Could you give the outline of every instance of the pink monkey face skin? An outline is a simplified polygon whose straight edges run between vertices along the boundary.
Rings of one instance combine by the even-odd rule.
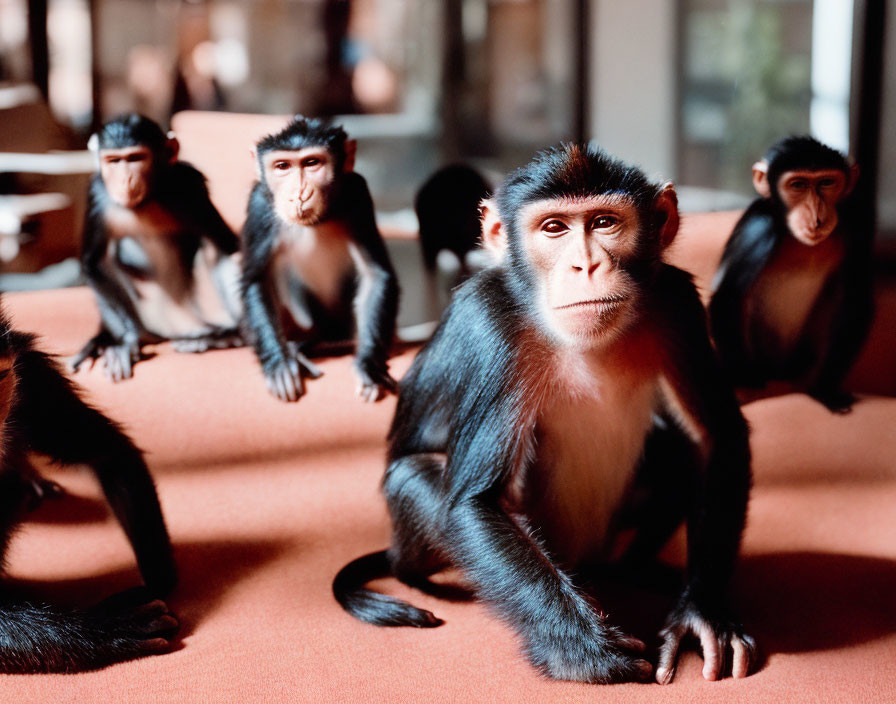
[[[264,178],[273,196],[275,210],[283,221],[308,226],[317,224],[326,217],[335,176],[335,163],[328,150],[320,145],[294,151],[279,150],[264,154],[263,161]]]

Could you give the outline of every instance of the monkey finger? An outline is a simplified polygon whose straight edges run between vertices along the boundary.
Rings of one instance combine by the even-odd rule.
[[[618,639],[618,643],[620,647],[630,650],[633,650],[639,652],[644,652],[646,649],[646,644],[641,640],[637,638],[629,636],[623,636]]]
[[[681,639],[683,635],[683,630],[678,628],[673,628],[669,629],[665,629],[661,635],[664,641],[660,647],[658,664],[656,670],[656,681],[660,684],[667,684],[671,682],[674,676],[676,663]]]
[[[384,397],[382,388],[377,384],[370,384],[365,387],[364,398],[365,402],[372,403],[377,401]]]
[[[279,394],[280,398],[285,401],[295,401],[295,394],[294,385],[291,378],[288,373],[281,371],[277,379]]]
[[[107,348],[104,352],[103,358],[104,360],[104,368],[106,375],[112,382],[116,382],[120,380],[119,361],[112,348]]]
[[[704,679],[711,681],[719,679],[724,666],[725,653],[727,648],[727,642],[718,638],[712,628],[707,624],[702,624],[696,629],[697,633],[703,653],[704,664],[702,672]]]
[[[133,365],[134,361],[132,352],[126,349],[125,349],[121,355],[122,359],[121,370],[122,368],[122,379],[127,379],[132,377],[133,373]]]
[[[731,642],[733,654],[732,665],[732,676],[735,678],[742,678],[748,675],[753,662],[755,658],[755,642],[750,636],[744,635],[742,636],[734,635]]]

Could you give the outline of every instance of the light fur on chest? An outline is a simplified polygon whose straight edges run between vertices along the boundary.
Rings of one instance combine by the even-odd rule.
[[[628,368],[613,362],[569,354],[557,360],[552,383],[548,385],[541,401],[534,430],[531,456],[524,480],[527,512],[533,525],[544,537],[553,553],[569,564],[603,557],[608,549],[613,518],[624,500],[642,456],[646,436],[650,429],[658,398],[658,377],[653,371],[632,365]]]
[[[340,223],[309,227],[294,225],[282,225],[273,256],[273,270],[281,300],[290,301],[293,297],[291,277],[296,279],[326,307],[335,308],[339,303],[346,277],[356,268],[360,270],[365,265],[359,251],[345,225]],[[295,321],[305,327],[305,321],[299,319],[300,315]]]
[[[115,239],[129,237],[140,239],[149,238],[157,238],[161,236],[174,236],[179,235],[183,228],[178,219],[172,215],[164,208],[155,203],[150,203],[135,210],[118,206],[114,204],[108,205],[104,215],[104,220],[107,231],[111,238]]]
[[[792,351],[807,323],[827,282],[836,271],[842,259],[842,244],[839,238],[834,236],[814,247],[804,245],[791,238],[784,242],[754,286],[749,297],[748,317],[762,322],[762,327],[774,336],[774,344],[784,353]]]

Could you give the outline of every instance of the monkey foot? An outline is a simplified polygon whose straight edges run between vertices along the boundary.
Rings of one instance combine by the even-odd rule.
[[[699,641],[704,660],[703,675],[706,680],[714,681],[724,676],[729,668],[734,678],[746,677],[755,659],[756,645],[753,638],[745,634],[740,626],[730,621],[714,621],[704,617],[696,607],[689,605],[678,609],[668,618],[666,626],[660,633],[663,642],[660,648],[659,660],[656,671],[656,682],[667,685],[674,677],[678,653],[682,639],[689,634],[695,636]]]

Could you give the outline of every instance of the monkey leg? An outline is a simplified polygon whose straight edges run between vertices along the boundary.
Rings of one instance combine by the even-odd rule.
[[[448,559],[438,547],[443,541],[441,536],[445,499],[440,484],[440,478],[444,470],[445,459],[444,455],[434,453],[405,456],[395,461],[388,467],[382,486],[393,523],[392,545],[387,552],[393,575],[406,583],[416,586],[434,573],[448,566]]]

